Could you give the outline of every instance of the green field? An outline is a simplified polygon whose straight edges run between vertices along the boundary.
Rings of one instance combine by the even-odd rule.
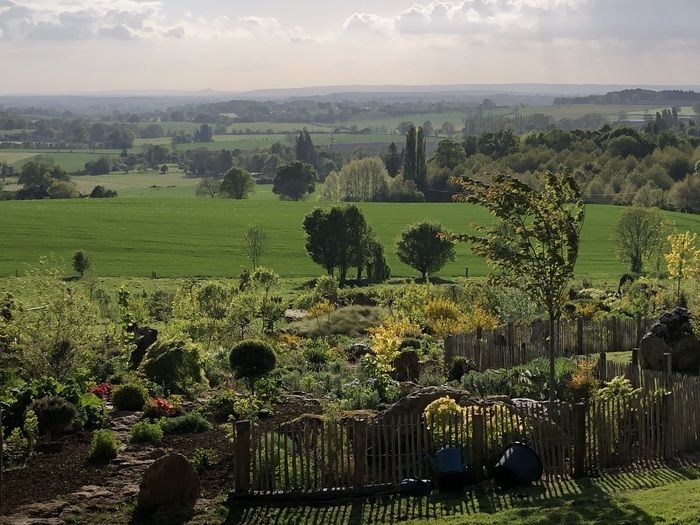
[[[305,252],[302,222],[305,215],[319,203],[312,200],[301,202],[276,201],[268,186],[260,186],[252,199],[241,201],[204,198],[168,198],[161,196],[170,191],[194,194],[186,185],[174,189],[141,189],[142,193],[155,197],[148,199],[134,197],[100,200],[14,201],[0,202],[0,217],[4,231],[0,239],[0,275],[23,274],[27,264],[35,264],[41,256],[51,253],[68,259],[76,249],[85,249],[91,254],[96,272],[103,276],[149,276],[153,270],[162,276],[235,276],[247,262],[241,250],[241,235],[250,223],[261,223],[268,233],[271,248],[263,262],[285,276],[313,276],[321,273],[321,269],[312,263]],[[466,204],[417,204],[365,203],[360,205],[369,222],[384,244],[393,276],[415,275],[412,270],[399,262],[395,255],[394,242],[406,225],[424,219],[440,221],[453,231],[465,231],[471,223],[488,221],[490,217],[481,209]],[[622,207],[588,205],[577,274],[614,280],[627,268],[615,259],[610,229]],[[486,275],[487,269],[482,259],[472,254],[468,246],[458,244],[456,261],[448,264],[441,274],[447,276],[462,276],[467,266],[471,276]],[[700,232],[700,216],[667,213],[679,229]],[[90,185],[98,178],[90,177]]]

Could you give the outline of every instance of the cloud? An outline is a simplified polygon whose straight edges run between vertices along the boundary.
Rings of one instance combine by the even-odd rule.
[[[650,45],[663,41],[682,41],[700,43],[700,33],[697,29],[697,21],[700,17],[700,2],[696,0],[590,0],[478,0],[444,1],[436,0],[425,4],[417,3],[391,17],[384,17],[370,13],[355,13],[344,22],[344,29],[349,31],[394,32],[407,37],[425,35],[455,35],[464,37],[489,38],[498,41],[499,45],[545,42],[555,39],[593,42],[602,41],[644,43]]]

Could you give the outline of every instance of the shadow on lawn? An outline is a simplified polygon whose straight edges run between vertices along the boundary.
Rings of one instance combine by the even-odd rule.
[[[303,525],[341,525],[396,524],[412,520],[428,523],[442,519],[479,516],[487,523],[501,523],[499,516],[490,516],[502,511],[510,511],[506,518],[514,523],[539,523],[575,524],[593,521],[603,523],[632,523],[642,525],[652,525],[657,521],[641,509],[620,499],[613,499],[614,494],[621,491],[649,489],[681,481],[700,478],[700,470],[693,466],[638,472],[626,472],[595,478],[586,478],[579,480],[564,480],[500,494],[488,486],[475,488],[459,496],[442,496],[420,497],[393,496],[367,500],[355,500],[342,504],[319,506],[268,506],[231,508],[227,525]]]

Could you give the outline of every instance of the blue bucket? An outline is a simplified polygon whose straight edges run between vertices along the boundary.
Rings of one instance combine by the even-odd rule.
[[[447,473],[464,472],[464,466],[462,458],[462,449],[459,447],[452,447],[450,448],[443,448],[437,452],[435,457],[437,470],[442,473]]]

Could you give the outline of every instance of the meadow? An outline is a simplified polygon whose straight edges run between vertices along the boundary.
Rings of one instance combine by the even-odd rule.
[[[50,253],[68,260],[75,250],[84,249],[90,253],[96,273],[101,276],[148,277],[154,272],[163,277],[206,276],[235,277],[248,262],[241,250],[241,239],[246,226],[255,223],[263,225],[269,236],[269,251],[262,262],[285,277],[309,277],[321,274],[322,270],[309,259],[304,248],[303,217],[318,205],[329,206],[314,198],[300,202],[277,201],[269,186],[260,186],[252,198],[242,201],[205,198],[175,198],[178,191],[180,196],[193,195],[193,189],[176,186],[172,188],[132,188],[133,196],[140,190],[143,195],[103,200],[8,201],[0,203],[0,218],[3,224],[0,257],[0,276],[22,274],[42,256]],[[490,221],[490,216],[482,209],[466,204],[437,203],[423,204],[363,203],[361,207],[368,221],[383,243],[393,276],[414,276],[416,272],[399,262],[395,254],[394,243],[401,231],[409,224],[425,219],[439,221],[454,232],[465,232],[471,224]],[[611,286],[627,268],[616,259],[610,228],[623,208],[589,204],[576,273],[598,279],[609,279]],[[467,245],[459,244],[455,261],[447,264],[440,276],[463,276],[467,267],[471,276],[486,275],[487,268],[483,260],[472,253]],[[700,217],[686,214],[666,213],[678,229],[700,232]]]

